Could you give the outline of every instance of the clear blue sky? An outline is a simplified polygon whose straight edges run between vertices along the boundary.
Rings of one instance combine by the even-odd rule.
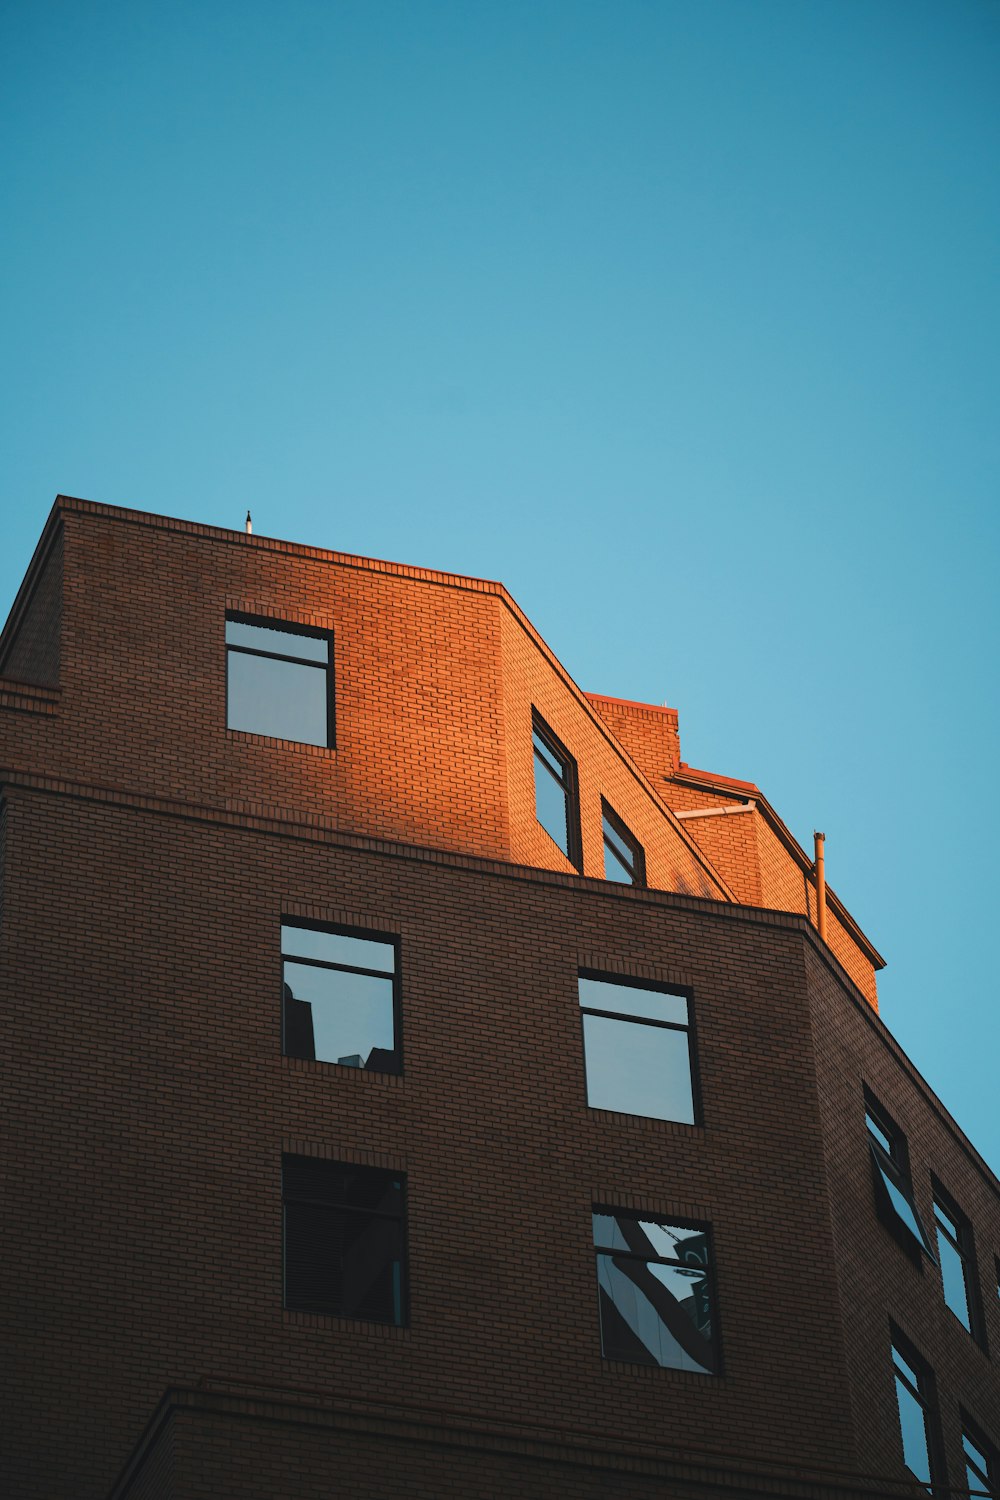
[[[830,881],[889,960],[881,985],[885,1020],[994,1167],[1000,1167],[996,954],[998,800],[989,783],[998,724],[996,675],[1000,345],[1000,7],[992,0],[624,0],[311,3],[7,0],[0,19],[3,426],[1,599],[6,610],[56,491],[238,527],[249,504],[260,533],[504,580],[583,688],[677,706],[688,762],[758,782],[804,844],[825,829]]]

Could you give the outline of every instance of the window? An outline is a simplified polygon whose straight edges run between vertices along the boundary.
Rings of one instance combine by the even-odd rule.
[[[393,938],[285,923],[280,927],[283,965],[283,1053],[289,1056],[319,1060],[384,1073],[400,1073],[397,943]]]
[[[232,616],[226,620],[227,669],[227,728],[323,746],[333,745],[333,713],[331,637],[325,632]]]
[[[984,1331],[979,1301],[973,1241],[971,1225],[937,1181],[933,1185],[933,1205],[938,1254],[945,1303],[969,1332],[982,1344]]]
[[[532,713],[536,818],[574,866],[582,870],[576,763],[533,709]]]
[[[604,1358],[702,1373],[719,1373],[717,1335],[714,1324],[711,1255],[707,1226],[678,1224],[654,1217],[641,1217],[611,1209],[595,1207],[592,1216],[597,1275],[602,1351]]]
[[[286,1308],[398,1325],[405,1322],[404,1177],[398,1173],[297,1155],[287,1155],[282,1158],[284,1231],[284,1304]]]
[[[605,879],[637,886],[645,886],[644,850],[625,825],[602,798]]]
[[[1000,1496],[1000,1461],[995,1448],[963,1411],[962,1416],[962,1432],[963,1454],[966,1472],[965,1484],[969,1490],[993,1497]]]
[[[908,1343],[894,1330],[892,1348],[892,1359],[904,1462],[920,1482],[930,1487],[943,1472],[939,1457],[940,1445],[937,1429],[933,1376],[928,1368]]]
[[[652,986],[581,974],[577,985],[582,1019],[588,1105],[592,1107],[691,1124],[696,1122],[688,999],[682,994]]]
[[[936,1264],[933,1249],[916,1207],[910,1176],[906,1138],[880,1105],[866,1091],[866,1120],[872,1157],[877,1210],[882,1221],[901,1245],[919,1264],[921,1252]]]

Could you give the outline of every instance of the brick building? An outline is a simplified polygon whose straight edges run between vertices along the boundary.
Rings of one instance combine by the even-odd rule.
[[[921,1495],[923,1484],[1000,1494],[1000,1191],[996,1180],[877,1016],[878,952],[831,891],[821,940],[813,865],[756,786],[684,765],[673,711],[583,694],[501,586],[60,497],[0,639],[0,951],[9,1019],[3,1033],[3,1493],[25,1500],[318,1500],[332,1495],[660,1497]]]

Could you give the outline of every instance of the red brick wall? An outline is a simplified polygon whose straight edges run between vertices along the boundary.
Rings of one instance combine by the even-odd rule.
[[[3,932],[4,993],[16,996],[3,1038],[8,1151],[7,1382],[9,1493],[49,1500],[72,1480],[78,1500],[103,1495],[166,1386],[208,1375],[427,1402],[485,1419],[546,1420],[637,1443],[662,1430],[664,1410],[678,1442],[763,1460],[849,1464],[854,1453],[844,1364],[829,1308],[836,1296],[829,1222],[816,1209],[825,1192],[799,934],[723,905],[492,866],[492,873],[421,855],[367,853],[300,824],[264,832],[99,801],[11,791],[10,877],[19,887],[18,921]],[[285,1148],[407,1170],[413,1320],[406,1331],[281,1312],[280,1154]],[[606,1364],[600,1359],[588,1214],[594,1200],[711,1222],[716,1240],[724,1378]],[[280,1057],[278,922],[289,911],[401,934],[405,1068],[401,1079]],[[580,965],[691,986],[705,1124],[694,1127],[587,1110],[575,978]]]
[[[678,771],[680,756],[677,713],[675,709],[631,702],[589,693],[585,696],[630,755],[644,775],[659,793],[663,779]]]
[[[1000,1438],[1000,1303],[997,1298],[994,1257],[1000,1244],[1000,1186],[958,1130],[877,1017],[860,1003],[850,1003],[815,951],[807,959],[817,1063],[818,1094],[825,1141],[831,1217],[839,1272],[839,1295],[862,1468],[883,1468],[887,1434],[898,1452],[898,1421],[890,1363],[890,1317],[915,1346],[936,1375],[950,1485],[961,1488],[965,1475],[960,1453],[959,1404],[996,1443]],[[977,1345],[944,1303],[939,1271],[928,1259],[917,1267],[876,1217],[861,1085],[866,1084],[906,1135],[916,1206],[934,1243],[931,1180],[933,1172],[971,1222],[974,1231],[990,1358]]]
[[[508,610],[502,621],[505,735],[509,805],[511,810],[511,853],[514,861],[542,868],[570,870],[569,862],[537,821],[535,814],[531,713],[533,705],[577,762],[583,849],[583,874],[604,879],[601,797],[606,799],[644,848],[648,886],[718,899],[728,899],[709,862],[658,802],[645,780],[635,774],[607,729],[567,678],[555,671],[524,624]]]

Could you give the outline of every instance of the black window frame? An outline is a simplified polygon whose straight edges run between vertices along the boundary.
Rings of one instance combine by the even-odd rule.
[[[704,1126],[697,1056],[693,994],[689,987],[658,981],[609,973],[589,968],[579,968],[577,993],[584,1072],[584,1090],[587,1107],[634,1118],[659,1120],[692,1128]],[[588,1014],[600,1016],[620,1022],[624,1025],[642,1025],[687,1033],[693,1120],[674,1120],[667,1116],[640,1115],[633,1111],[615,1110],[605,1105],[591,1105],[589,1097],[586,1036],[583,1018]],[[687,1009],[687,1024],[625,1014],[582,1003],[579,997],[579,979],[584,979],[612,985],[617,988],[630,989],[669,995],[684,999]]]
[[[938,1264],[941,1269],[943,1298],[945,1305],[956,1319],[984,1351],[988,1350],[985,1322],[981,1298],[973,1228],[971,1222],[936,1176],[931,1174],[933,1219],[936,1239],[942,1236],[953,1246],[961,1261],[962,1266],[969,1323],[965,1323],[944,1295],[944,1273],[939,1253]],[[950,1220],[956,1232],[953,1236],[941,1222],[942,1216]]]
[[[669,1370],[677,1374],[713,1379],[724,1375],[719,1319],[719,1301],[715,1262],[713,1229],[710,1223],[689,1219],[685,1216],[616,1207],[607,1203],[592,1203],[591,1216],[600,1215],[633,1222],[640,1225],[644,1222],[657,1224],[674,1229],[688,1229],[704,1238],[707,1259],[699,1265],[704,1273],[708,1296],[712,1363],[710,1369],[692,1370],[680,1365],[662,1365],[655,1359],[623,1358],[619,1355],[605,1353],[605,1331],[600,1298],[600,1277],[598,1272],[598,1322],[601,1344],[601,1358],[611,1363],[638,1364],[648,1368]],[[631,1260],[646,1264],[670,1265],[685,1268],[693,1263],[661,1255],[641,1255],[636,1252],[624,1252],[614,1247],[598,1245],[593,1227],[591,1239],[596,1271],[598,1258],[602,1256]]]
[[[296,1152],[283,1152],[281,1156],[282,1246],[282,1305],[289,1312],[345,1319],[388,1327],[406,1328],[409,1324],[409,1299],[407,1174],[402,1171],[373,1167]],[[325,1209],[337,1213],[396,1223],[399,1233],[399,1317],[389,1318],[374,1317],[347,1310],[332,1299],[311,1299],[289,1290],[289,1237],[288,1208],[295,1205]],[[391,1213],[371,1208],[362,1208],[345,1201],[338,1202],[329,1197],[290,1193],[288,1188],[289,1162],[308,1163],[311,1170],[327,1168],[332,1179],[337,1173],[352,1174],[373,1184],[398,1187],[398,1210]]]
[[[322,1066],[343,1068],[354,1074],[369,1076],[373,1074],[401,1076],[404,1070],[403,1057],[402,983],[402,942],[399,934],[347,925],[281,915],[279,929],[279,956],[281,967],[281,991],[282,995],[280,1037],[282,1056],[317,1062]],[[282,930],[285,926],[393,946],[394,968],[392,976],[393,1008],[393,1054],[396,1066],[379,1067],[357,1066],[336,1060],[311,1058],[286,1051],[287,1005],[284,974],[286,960],[308,966],[381,978],[389,977],[385,972],[364,967],[324,960],[317,960],[283,953]]]
[[[565,801],[567,836],[567,846],[565,851],[536,815],[538,824],[580,874],[583,870],[583,860],[580,810],[578,769],[576,760],[534,707],[532,707],[532,740],[533,786],[537,788],[539,768],[562,788]],[[561,765],[562,777],[556,776],[551,767],[535,745],[535,736],[540,740],[550,756]]]
[[[907,1141],[905,1134],[877,1098],[864,1086],[865,1131],[869,1147],[877,1218],[922,1273],[925,1257],[933,1266],[938,1264],[932,1241],[916,1202],[912,1179]],[[918,1237],[893,1204],[885,1177],[888,1176],[909,1207],[920,1230],[923,1239]],[[869,1117],[889,1144],[889,1152],[875,1137],[868,1123]]]
[[[235,644],[225,640],[226,656],[226,685],[225,700],[227,732],[250,735],[264,739],[279,739],[295,745],[308,745],[321,749],[336,749],[336,737],[334,674],[334,635],[332,630],[238,611],[225,611],[225,626],[231,622],[269,630],[277,633],[323,641],[327,647],[327,660],[325,664],[308,658]],[[229,724],[229,661],[231,652],[270,660],[285,661],[325,672],[326,724],[326,741],[322,744],[312,741],[303,741],[290,736],[274,735],[261,731],[241,729]]]
[[[986,1435],[980,1425],[973,1420],[964,1407],[959,1406],[961,1429],[963,1465],[968,1479],[970,1469],[975,1470],[978,1484],[968,1487],[974,1493],[977,1488],[981,1494],[992,1497],[1000,1497],[1000,1450]],[[987,1465],[984,1473],[979,1465],[971,1460],[965,1447],[966,1439],[976,1448]]]
[[[924,1485],[924,1481],[906,1463],[899,1398],[896,1382],[898,1378],[915,1398],[924,1413],[924,1429],[930,1481],[926,1486],[932,1494],[937,1488],[947,1488],[947,1474],[936,1381],[932,1368],[898,1326],[890,1321],[890,1368],[893,1379],[893,1392],[899,1426],[901,1449],[901,1462],[918,1484]],[[899,1368],[896,1355],[901,1357],[910,1370],[917,1376],[917,1387],[914,1386],[907,1373]]]
[[[602,835],[605,858],[605,879],[614,880],[612,876],[607,875],[607,856],[609,852],[619,867],[631,874],[631,880],[614,882],[641,888],[646,886],[645,856],[643,846],[603,796],[601,800],[602,816]],[[632,860],[631,871],[607,833],[609,826],[611,832],[630,854]]]

